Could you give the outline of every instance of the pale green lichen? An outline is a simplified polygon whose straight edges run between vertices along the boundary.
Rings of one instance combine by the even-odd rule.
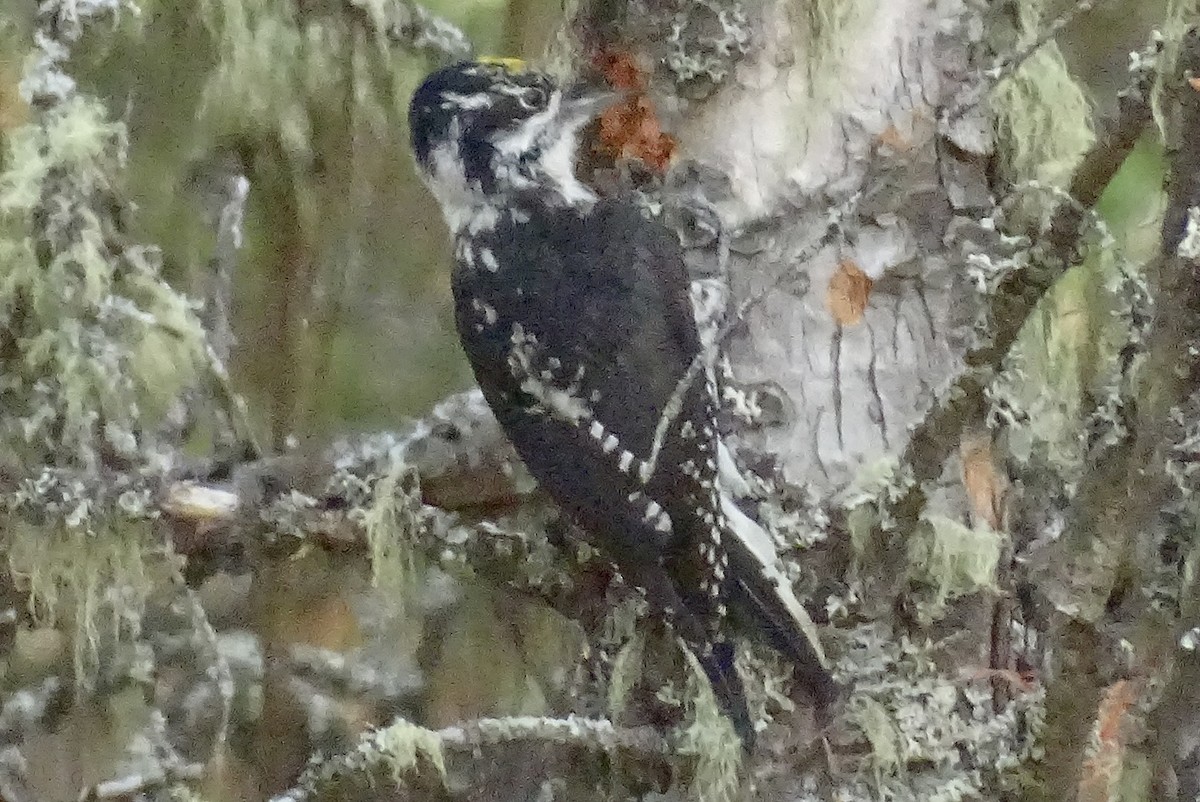
[[[113,450],[124,458],[135,457],[142,433],[182,388],[194,380],[204,354],[204,334],[189,302],[161,281],[157,251],[135,247],[113,250],[116,222],[104,217],[108,194],[123,163],[126,144],[123,124],[110,122],[101,104],[76,96],[9,136],[9,168],[0,177],[0,208],[5,236],[0,242],[0,255],[8,268],[0,279],[0,319],[15,336],[21,358],[6,362],[4,439],[19,452],[36,458],[52,450],[59,465],[65,456],[83,466],[96,465],[99,450]],[[35,252],[35,235],[50,251],[43,256]]]
[[[396,452],[386,473],[376,481],[372,501],[363,513],[363,523],[366,539],[370,550],[373,585],[395,592],[388,594],[389,598],[402,599],[410,592],[417,573],[415,537],[420,525],[419,511],[421,503],[419,479],[414,469]]]
[[[183,783],[177,783],[167,787],[166,792],[167,798],[174,802],[210,802],[204,796],[191,787]]]
[[[444,783],[446,777],[445,748],[438,733],[416,725],[400,717],[387,726],[363,736],[353,750],[339,757],[312,761],[288,796],[292,799],[321,799],[342,792],[363,788],[369,783],[374,787],[385,777],[398,788],[405,788],[414,771],[421,771],[427,763]]]
[[[904,471],[900,470],[899,461],[896,456],[889,456],[860,466],[849,486],[838,495],[836,503],[847,511],[847,524],[854,553],[860,558],[867,552],[878,529],[890,525],[890,521],[885,519],[887,507],[886,501],[897,496],[907,479]]]
[[[737,672],[743,677],[748,707],[752,721],[761,722],[765,726],[773,721],[775,711],[792,712],[797,707],[788,694],[793,682],[794,667],[782,655],[770,650],[757,650],[743,647],[737,651]]]
[[[609,714],[617,721],[628,702],[630,693],[641,678],[644,649],[644,639],[641,635],[635,634],[626,640],[613,658],[609,682],[608,697]]]
[[[9,568],[15,578],[28,586],[31,611],[37,624],[50,627],[66,623],[73,629],[73,657],[77,682],[86,686],[95,679],[100,668],[102,651],[122,641],[132,641],[139,636],[141,611],[156,584],[147,567],[147,555],[153,542],[148,526],[129,523],[98,530],[94,526],[62,527],[32,527],[15,518],[6,523]]]
[[[1069,180],[1078,160],[1094,141],[1091,109],[1083,89],[1072,77],[1056,44],[1050,42],[1043,45],[992,92],[990,102],[995,118],[1003,172],[1009,183],[1037,180],[1060,185]],[[1023,46],[1039,35],[1040,6],[1032,0],[1020,4],[1020,33],[1017,46]]]
[[[646,642],[644,634],[639,631],[639,625],[647,610],[645,602],[633,597],[623,600],[609,610],[605,618],[600,648],[616,649],[612,661],[607,692],[607,702],[609,714],[614,721],[619,721],[629,699],[630,692],[636,687],[642,677]]]
[[[205,0],[201,5],[203,19],[216,42],[219,60],[206,82],[199,117],[219,136],[234,132],[264,139],[278,139],[289,162],[301,165],[316,157],[318,129],[349,122],[338,117],[349,109],[354,121],[365,122],[382,137],[396,124],[396,112],[406,108],[412,79],[410,62],[394,57],[386,35],[390,25],[387,9],[377,0],[362,0],[356,3],[370,20],[369,31],[345,23],[353,17],[303,13],[291,3],[280,4],[261,0]],[[300,208],[315,215],[318,198],[301,196]],[[305,218],[305,229],[313,231],[322,220],[317,215]],[[348,93],[354,102],[348,107],[345,100]],[[303,181],[295,189],[304,190]]]
[[[666,42],[667,49],[663,62],[673,74],[677,82],[690,88],[690,93],[705,95],[725,80],[737,62],[749,49],[753,31],[746,13],[739,0],[701,0],[688,4],[671,19]]]
[[[885,777],[891,775],[903,776],[905,769],[901,746],[902,736],[886,709],[875,699],[864,697],[856,706],[850,717],[854,724],[865,736],[870,746],[872,758],[871,765],[876,785],[881,788],[885,783]]]
[[[45,34],[27,63],[22,89],[37,98],[27,123],[6,133],[5,171],[0,176],[0,365],[0,451],[20,464],[26,478],[0,501],[5,517],[4,545],[14,573],[27,582],[37,617],[46,622],[64,621],[74,628],[75,680],[85,686],[96,680],[101,653],[138,634],[141,611],[153,583],[149,576],[148,491],[140,477],[108,470],[115,464],[143,465],[147,481],[154,472],[164,414],[208,363],[205,335],[189,301],[162,281],[158,251],[130,243],[124,227],[120,180],[128,146],[124,124],[112,120],[103,103],[76,93],[74,82],[60,70],[84,20],[118,10],[117,4],[72,5],[59,41]],[[65,12],[50,3],[43,15]]]
[[[694,757],[695,763],[689,785],[689,798],[702,802],[731,802],[736,799],[741,785],[742,745],[729,720],[721,711],[705,673],[696,658],[689,652],[687,656],[690,669],[684,698],[689,718],[688,724],[681,731],[678,744],[678,754]]]
[[[1162,104],[1166,82],[1179,73],[1176,67],[1184,36],[1195,23],[1196,18],[1200,11],[1200,2],[1196,0],[1168,0],[1165,14],[1160,30],[1162,38],[1162,49],[1156,60],[1157,68],[1151,94],[1151,108],[1155,122],[1161,134],[1166,137],[1165,119]]]
[[[372,739],[371,748],[375,750],[375,758],[389,767],[392,780],[399,786],[403,784],[408,774],[418,767],[418,759],[430,763],[444,781],[446,774],[445,758],[442,741],[437,733],[402,719],[398,719],[387,727],[377,732]]]
[[[862,58],[861,52],[863,32],[860,28],[878,12],[877,4],[868,0],[813,0],[803,5],[807,26],[807,39],[796,38],[797,58],[807,66],[810,94],[820,106],[844,93],[842,85],[846,71],[843,65],[848,61],[857,62]]]
[[[248,130],[266,135],[277,133],[286,151],[291,154],[310,154],[312,134],[302,87],[307,82],[308,62],[300,57],[308,45],[295,10],[286,13],[268,8],[266,3],[229,0],[208,0],[201,4],[201,16],[218,44],[220,61],[209,77],[201,107],[201,117],[212,122],[217,129]],[[312,48],[324,54],[318,60],[325,63],[327,81],[339,74],[343,65],[329,60],[327,48]],[[313,26],[314,46],[324,36],[322,27]]]
[[[995,575],[1006,541],[1004,536],[984,526],[971,528],[944,516],[930,515],[908,538],[908,567],[909,579],[928,592],[918,602],[918,608],[928,620],[935,620],[942,615],[948,602],[958,597],[985,590],[996,590]]]
[[[994,798],[1019,786],[1031,761],[1039,755],[1037,739],[1043,716],[1042,690],[1019,693],[998,713],[993,710],[994,698],[989,683],[944,674],[937,663],[938,644],[897,639],[890,629],[873,623],[848,633],[846,653],[838,664],[839,674],[856,689],[846,708],[847,737],[860,739],[869,752],[858,773],[842,784],[836,798],[910,800],[948,802]]]
[[[727,802],[737,798],[741,782],[742,745],[729,720],[721,711],[705,673],[693,654],[686,652],[688,675],[681,694],[677,686],[669,683],[658,689],[657,696],[663,703],[682,706],[688,721],[679,731],[676,750],[678,754],[693,759],[687,797],[702,802]],[[629,691],[641,680],[645,650],[645,637],[628,628],[636,623],[644,603],[630,601],[621,606],[627,609],[624,615],[616,611],[609,617],[610,634],[618,637],[629,632],[620,642],[625,643],[613,660],[609,693],[609,706],[612,715],[617,721],[626,703]]]

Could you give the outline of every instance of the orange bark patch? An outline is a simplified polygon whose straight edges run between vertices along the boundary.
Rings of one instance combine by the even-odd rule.
[[[1119,680],[1106,690],[1099,706],[1095,728],[1097,744],[1095,751],[1084,762],[1077,798],[1081,802],[1106,802],[1112,798],[1120,779],[1125,747],[1122,725],[1126,715],[1136,700],[1136,690],[1129,680]]]
[[[1193,90],[1200,92],[1200,77],[1190,77],[1187,79],[1189,84]]]
[[[646,93],[648,78],[631,54],[602,52],[593,57],[592,63],[604,76],[608,84],[627,93],[622,101],[606,109],[600,116],[599,130],[592,150],[602,161],[612,164],[624,160],[636,159],[656,174],[664,175],[676,150],[675,139],[663,131],[653,103]]]
[[[868,276],[851,260],[842,260],[828,285],[826,303],[837,323],[844,326],[857,325],[863,318],[873,284],[873,280]]]
[[[665,174],[676,148],[675,140],[661,129],[653,104],[646,95],[631,97],[621,104],[609,108],[600,117],[599,137],[596,146],[599,155],[615,162],[630,159],[638,159],[657,174]]]
[[[896,152],[906,152],[912,148],[913,143],[900,132],[893,124],[889,124],[881,133],[877,135],[876,140],[879,144],[888,148]]]
[[[986,431],[964,434],[960,442],[960,458],[962,465],[962,479],[974,517],[985,522],[995,531],[1000,531],[1003,519],[1003,506],[1008,484],[1007,478],[1000,470],[993,456],[991,434]]]
[[[645,72],[641,69],[632,55],[628,53],[615,52],[601,52],[592,57],[592,63],[604,76],[609,86],[618,89],[644,91],[647,83]]]

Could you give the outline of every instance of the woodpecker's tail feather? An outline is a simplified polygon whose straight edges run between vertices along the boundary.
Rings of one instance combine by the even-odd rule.
[[[829,710],[837,699],[840,689],[829,670],[812,621],[792,591],[790,581],[780,568],[774,546],[766,532],[737,508],[731,499],[722,498],[723,511],[732,531],[724,543],[730,564],[732,609],[738,614],[749,619],[771,646],[793,661],[795,676],[813,700],[818,721],[824,724]]]

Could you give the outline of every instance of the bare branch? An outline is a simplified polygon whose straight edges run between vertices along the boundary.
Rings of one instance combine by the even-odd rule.
[[[214,352],[219,360],[225,363],[228,359],[234,340],[231,322],[231,312],[234,271],[242,244],[242,225],[245,207],[250,188],[249,180],[243,175],[230,173],[221,177],[223,201],[215,222],[216,244],[210,264],[212,270],[211,287],[205,306],[205,325]]]
[[[230,664],[220,648],[217,634],[208,617],[197,594],[182,581],[182,577],[177,575],[177,585],[183,589],[194,631],[202,637],[209,652],[207,656],[212,666],[205,673],[212,681],[216,689],[221,708],[217,730],[213,740],[212,752],[215,757],[223,754],[226,748],[231,722],[233,700],[235,689]]]
[[[532,717],[481,719],[434,731],[421,728],[403,720],[363,737],[355,750],[342,756],[319,762],[308,769],[293,788],[273,798],[271,802],[297,802],[322,798],[325,791],[348,779],[361,781],[365,777],[381,771],[402,783],[422,773],[435,775],[432,779],[440,786],[439,772],[445,772],[443,750],[475,753],[487,747],[523,741],[532,741],[602,753],[625,753],[644,758],[657,758],[671,754],[670,744],[650,726],[627,729],[614,727],[611,722],[571,716],[563,719]]]

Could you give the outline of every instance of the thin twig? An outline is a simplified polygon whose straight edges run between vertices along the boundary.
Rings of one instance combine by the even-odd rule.
[[[200,599],[194,590],[187,586],[183,576],[177,573],[175,578],[177,586],[183,589],[194,632],[203,639],[205,645],[210,652],[211,665],[206,673],[216,688],[221,707],[218,727],[213,740],[212,752],[215,757],[225,753],[230,727],[235,687],[231,669],[225,654],[221,650],[217,634],[211,623]]]
[[[224,363],[228,360],[234,340],[231,322],[231,314],[234,270],[243,241],[243,225],[244,211],[250,188],[249,180],[243,175],[238,174],[222,177],[226,196],[216,220],[216,244],[210,263],[212,272],[210,289],[205,306],[205,326],[216,357]]]
[[[204,355],[206,359],[209,374],[219,399],[230,422],[236,442],[241,445],[246,456],[251,459],[260,459],[265,455],[250,418],[249,410],[243,397],[234,388],[224,361],[220,359],[210,343],[206,342],[204,346]]]
[[[1081,16],[1100,4],[1104,0],[1079,0],[1074,6],[1061,14],[1042,29],[1032,41],[1002,59],[984,73],[985,77],[992,81],[992,86],[1010,76],[1017,70],[1042,47],[1057,36],[1064,29]]]

